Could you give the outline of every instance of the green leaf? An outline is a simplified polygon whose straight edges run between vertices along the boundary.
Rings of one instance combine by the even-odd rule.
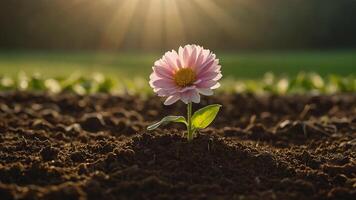
[[[213,104],[200,109],[194,113],[192,117],[192,121],[194,128],[198,129],[202,129],[207,127],[215,118],[220,109],[221,105],[217,104]]]
[[[184,117],[182,116],[167,116],[165,117],[158,122],[151,125],[147,127],[147,130],[153,130],[157,128],[161,125],[164,125],[170,123],[168,122],[172,122],[185,123],[183,124],[187,125],[187,123]]]

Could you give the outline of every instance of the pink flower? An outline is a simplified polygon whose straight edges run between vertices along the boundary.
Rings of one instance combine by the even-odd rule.
[[[155,62],[152,68],[153,72],[150,76],[150,85],[158,96],[167,97],[164,103],[166,105],[170,105],[180,100],[187,104],[191,102],[198,103],[200,102],[200,94],[209,96],[213,94],[212,90],[221,86],[218,82],[222,78],[221,70],[221,66],[219,65],[219,61],[211,51],[203,48],[203,47],[195,45],[188,45],[179,48],[178,53],[174,50],[165,53],[163,57]]]

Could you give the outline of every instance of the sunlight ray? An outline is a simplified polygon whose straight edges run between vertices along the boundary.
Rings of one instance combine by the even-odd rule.
[[[163,10],[162,4],[162,0],[150,0],[143,30],[142,39],[142,47],[145,49],[150,49],[153,47],[158,48],[162,48],[163,28],[162,24],[163,20],[163,15],[162,8]]]
[[[163,2],[164,4],[164,9],[165,13],[164,17],[165,21],[165,46],[169,47],[173,47],[178,45],[180,44],[184,44],[185,40],[185,33],[184,26],[179,9],[178,5],[176,1],[177,0],[167,0]]]
[[[182,21],[184,21],[184,27],[186,31],[185,34],[187,38],[187,43],[198,43],[206,38],[210,34],[203,34],[201,33],[206,33],[207,30],[208,32],[208,28],[204,22],[204,21],[197,11],[197,5],[195,5],[191,3],[187,3],[184,1],[178,1],[179,8],[181,8],[180,12],[182,16]],[[190,40],[188,40],[189,37]]]
[[[108,23],[107,27],[103,34],[102,44],[104,47],[107,46],[118,48],[121,47],[123,41],[124,41],[125,37],[135,13],[135,11],[140,0],[123,0],[122,4],[118,7],[117,11],[114,13],[112,17]]]
[[[227,34],[233,38],[236,38],[238,31],[237,21],[228,15],[224,9],[218,6],[215,1],[211,0],[193,0],[214,22],[224,30]]]

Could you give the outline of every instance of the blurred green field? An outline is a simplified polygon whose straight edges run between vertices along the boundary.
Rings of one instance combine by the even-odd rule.
[[[136,76],[147,77],[151,71],[151,67],[154,61],[160,57],[162,53],[118,53],[96,52],[60,52],[56,51],[52,52],[25,52],[3,51],[0,54],[0,75],[5,75],[12,76],[18,74],[19,70],[31,74],[38,72],[47,77],[66,76],[74,72],[78,72],[82,74],[91,74],[94,72],[99,72],[108,75],[128,77],[134,77]],[[219,52],[216,53],[223,67],[223,76],[228,77],[242,79],[260,78],[267,72],[272,72],[277,75],[284,75],[293,76],[302,71],[307,72],[316,72],[322,76],[330,74],[334,74],[342,76],[356,73],[356,50],[339,50],[337,51],[304,51],[292,52],[288,51],[284,52],[237,52],[233,53]]]

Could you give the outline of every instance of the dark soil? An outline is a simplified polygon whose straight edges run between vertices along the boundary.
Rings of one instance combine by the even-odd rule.
[[[285,96],[221,95],[202,100],[201,105],[195,105],[194,109],[210,103],[219,103],[223,105],[221,112],[211,127],[201,131],[196,139],[189,143],[182,136],[184,126],[172,125],[150,132],[145,130],[146,126],[168,114],[185,114],[186,108],[181,103],[168,107],[162,105],[162,100],[153,96],[147,99],[129,96],[120,97],[103,94],[91,96],[78,96],[66,93],[54,96],[43,94],[17,93],[0,93],[0,199],[54,199],[58,200],[87,199],[95,200],[118,199],[303,199],[356,199],[356,94],[324,96]]]

